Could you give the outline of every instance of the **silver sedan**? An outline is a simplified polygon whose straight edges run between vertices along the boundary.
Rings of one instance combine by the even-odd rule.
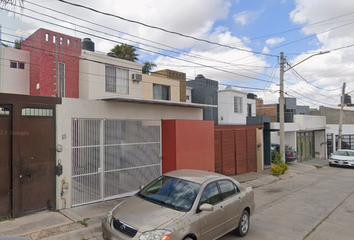
[[[162,240],[174,239],[187,240],[197,240],[201,239],[206,240],[219,238],[231,231],[235,231],[238,236],[245,236],[248,232],[250,225],[250,217],[253,213],[255,207],[253,190],[250,187],[244,188],[235,180],[229,177],[215,173],[197,170],[176,170],[160,176],[136,194],[122,202],[111,210],[103,221],[102,226],[103,238],[107,240],[126,239],[153,240],[157,239]]]

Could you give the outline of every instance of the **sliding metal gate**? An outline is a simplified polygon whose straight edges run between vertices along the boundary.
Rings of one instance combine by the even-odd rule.
[[[93,119],[72,119],[72,206],[74,206],[126,196],[139,189],[139,186],[146,184],[161,174],[161,143],[160,139],[161,121],[125,120]]]

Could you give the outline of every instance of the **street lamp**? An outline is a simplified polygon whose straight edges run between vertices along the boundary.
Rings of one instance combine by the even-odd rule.
[[[280,148],[281,160],[285,162],[285,141],[284,120],[284,73],[312,57],[319,55],[325,54],[330,52],[331,51],[326,51],[322,52],[321,50],[321,52],[311,55],[308,57],[299,62],[285,70],[284,69],[285,61],[284,54],[282,51],[280,54],[280,90],[279,95],[280,93],[279,102],[279,126]]]

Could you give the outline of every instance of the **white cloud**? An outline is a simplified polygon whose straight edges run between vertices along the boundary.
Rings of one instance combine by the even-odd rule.
[[[337,0],[335,4],[330,0],[295,0],[296,7],[290,14],[290,18],[294,23],[303,25],[302,32],[307,35],[314,34],[317,38],[317,42],[311,52],[316,52],[330,50],[334,50],[328,54],[315,56],[296,66],[296,70],[306,79],[311,82],[320,88],[311,87],[307,84],[307,89],[296,84],[291,89],[302,92],[308,91],[307,96],[311,96],[324,103],[335,105],[339,103],[340,88],[344,82],[346,82],[348,91],[354,90],[354,82],[352,77],[354,73],[353,65],[354,47],[350,47],[337,50],[335,49],[347,46],[353,44],[354,34],[352,30],[353,26],[353,17],[354,1],[350,0]],[[294,64],[307,58],[310,54],[304,53],[293,59],[288,59]],[[316,105],[321,105],[318,101]],[[323,87],[325,90],[318,89]]]
[[[264,53],[269,53],[270,51],[268,47],[266,46],[265,46],[262,51]]]
[[[237,13],[233,15],[233,20],[234,18],[235,23],[239,24],[243,26],[247,25],[256,21],[258,18],[263,12],[263,10],[259,11],[245,11]]]
[[[276,38],[271,38],[266,40],[266,44],[271,45],[271,46],[276,45],[285,41],[285,38],[275,37]]]

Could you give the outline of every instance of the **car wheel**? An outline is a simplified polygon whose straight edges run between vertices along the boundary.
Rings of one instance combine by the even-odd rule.
[[[238,227],[235,231],[235,233],[239,236],[243,237],[247,235],[249,228],[250,224],[250,220],[248,211],[244,210],[242,214],[239,222]]]
[[[182,240],[194,240],[192,238],[188,237],[187,237]]]

